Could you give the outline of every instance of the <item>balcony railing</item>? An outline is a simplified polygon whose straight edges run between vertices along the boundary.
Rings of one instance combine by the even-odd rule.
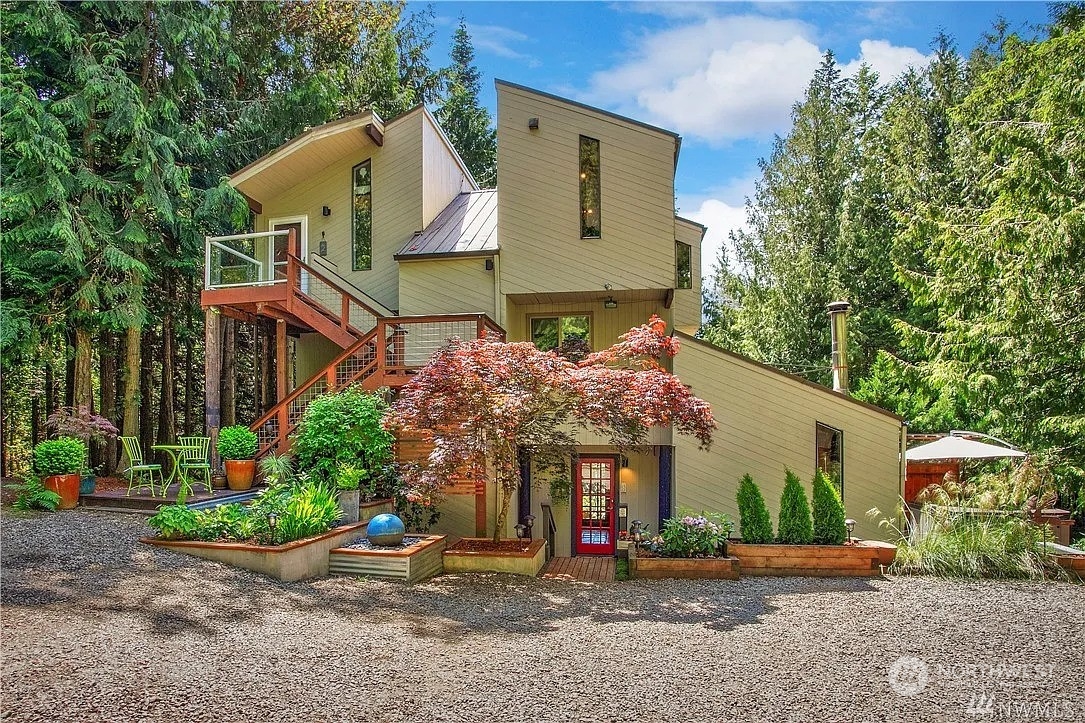
[[[216,289],[286,282],[287,252],[292,240],[293,230],[282,230],[205,238],[205,289]]]

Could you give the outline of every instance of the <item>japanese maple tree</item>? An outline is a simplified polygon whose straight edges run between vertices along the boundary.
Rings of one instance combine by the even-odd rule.
[[[525,447],[537,454],[573,451],[577,429],[594,429],[621,450],[645,444],[649,427],[672,424],[677,432],[696,437],[704,449],[710,445],[716,425],[709,404],[696,396],[660,363],[679,352],[679,340],[666,334],[666,322],[654,315],[647,324],[632,329],[610,348],[590,354],[575,363],[555,353],[539,351],[531,342],[507,343],[488,336],[474,340],[451,339],[402,390],[387,419],[387,426],[398,435],[429,437],[435,446],[426,460],[403,465],[404,481],[417,494],[433,498],[455,477],[469,476],[478,479],[492,473],[504,493],[493,540],[499,540],[506,525],[512,496],[520,486],[518,450]]]

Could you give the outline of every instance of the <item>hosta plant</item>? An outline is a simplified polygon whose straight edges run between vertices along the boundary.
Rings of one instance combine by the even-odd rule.
[[[169,539],[193,539],[199,528],[199,513],[191,509],[186,504],[175,504],[160,507],[157,513],[148,520],[148,525],[155,529],[161,537]]]

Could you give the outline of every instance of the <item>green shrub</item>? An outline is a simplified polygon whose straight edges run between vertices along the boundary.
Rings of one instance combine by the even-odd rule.
[[[651,545],[651,551],[663,557],[692,558],[717,557],[725,547],[728,536],[733,529],[733,523],[724,515],[716,513],[703,513],[699,515],[687,514],[665,520],[658,540]]]
[[[813,480],[812,497],[813,540],[814,544],[838,545],[843,544],[847,538],[847,529],[845,524],[846,514],[844,506],[835,487],[819,468]]]
[[[250,460],[255,457],[258,445],[257,435],[241,424],[224,428],[219,431],[217,446],[218,453],[223,460]]]
[[[342,517],[342,511],[334,494],[321,484],[309,483],[294,490],[287,502],[282,514],[278,518],[273,540],[273,544],[283,544],[314,535],[320,534],[330,529]]]
[[[230,541],[246,541],[254,539],[266,524],[266,517],[251,514],[249,510],[239,503],[229,503],[198,512],[197,527],[197,535],[199,539],[207,541],[225,540]]]
[[[785,473],[785,485],[781,496],[777,538],[777,542],[784,544],[811,544],[813,540],[813,526],[809,504],[804,490],[798,477],[788,469]]]
[[[380,394],[365,391],[358,387],[352,387],[336,393],[323,395],[310,402],[299,425],[293,448],[299,471],[306,473],[320,481],[333,485],[341,464],[349,465],[366,470],[376,477],[391,457],[394,438],[381,424],[388,405]]]
[[[258,465],[260,473],[269,484],[289,484],[293,481],[294,471],[293,461],[289,455],[272,453],[262,458]]]
[[[1064,578],[1067,574],[1043,550],[1041,529],[1023,517],[1012,515],[964,513],[926,506],[924,512],[930,515],[931,523],[921,535],[918,531],[911,538],[905,537],[899,540],[896,558],[890,570],[900,574],[922,574],[960,578],[1029,578],[1033,579]]]
[[[199,514],[184,504],[162,505],[156,514],[148,519],[148,523],[162,537],[172,539],[192,539],[196,537],[199,526]]]
[[[365,501],[370,500],[375,490],[376,480],[367,469],[349,464],[340,464],[335,479],[337,489],[346,491],[361,490]]]
[[[33,464],[35,472],[42,476],[77,474],[83,470],[87,457],[87,449],[85,444],[80,440],[68,437],[64,437],[59,439],[40,442],[34,449],[33,456]]]
[[[764,544],[773,542],[772,525],[770,515],[760,489],[750,475],[746,473],[741,480],[737,495],[737,503],[739,511],[742,542],[752,544]]]
[[[55,492],[44,487],[39,478],[29,474],[22,485],[14,484],[6,486],[10,489],[17,492],[17,496],[12,505],[16,510],[36,510],[55,511],[61,500],[60,495]]]

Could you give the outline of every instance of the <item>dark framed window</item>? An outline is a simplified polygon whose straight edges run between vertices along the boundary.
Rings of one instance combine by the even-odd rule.
[[[553,350],[576,361],[591,351],[591,316],[586,314],[577,315],[531,317],[530,321],[531,339],[538,349],[545,351]]]
[[[580,216],[581,238],[592,238],[596,239],[601,237],[601,195],[600,172],[600,144],[598,140],[580,135],[579,144],[580,188]]]
[[[372,268],[372,176],[370,159],[355,166],[352,171],[352,270],[368,270]]]
[[[843,431],[818,422],[816,426],[816,468],[822,471],[836,487],[842,501],[844,496],[844,457],[843,453],[844,437]]]
[[[692,250],[691,245],[676,241],[675,247],[676,251],[676,288],[681,289],[692,289]]]

